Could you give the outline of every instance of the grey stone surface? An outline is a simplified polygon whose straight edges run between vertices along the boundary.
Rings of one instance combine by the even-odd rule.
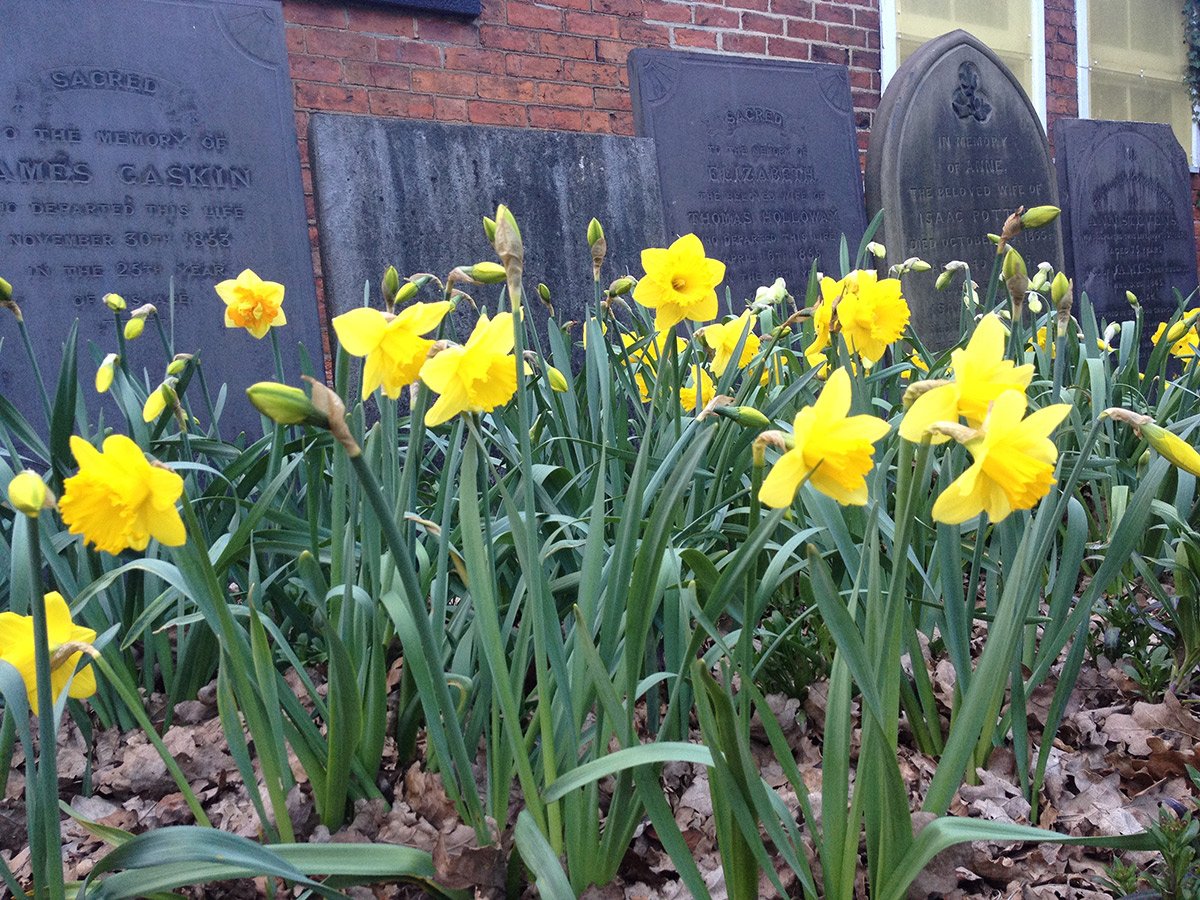
[[[1191,180],[1185,153],[1168,125],[1129,122],[1059,119],[1054,126],[1057,175],[1063,202],[1063,228],[1067,275],[1073,277],[1076,295],[1086,291],[1098,317],[1118,322],[1131,317],[1124,291],[1135,293],[1145,309],[1149,328],[1171,316],[1177,307],[1172,288],[1186,297],[1197,287],[1197,256],[1192,214]]]
[[[840,237],[845,233],[853,255],[866,226],[856,133],[847,68],[837,65],[636,48],[628,58],[636,131],[655,140],[665,222],[670,237],[695,231],[709,255],[727,263],[727,283],[734,301],[753,296],[755,288],[783,274],[794,291],[802,291],[814,256],[824,271],[837,275]]]
[[[325,293],[332,316],[362,305],[364,282],[370,285],[372,305],[380,306],[378,282],[387,265],[394,264],[403,276],[426,271],[444,279],[454,266],[497,260],[480,223],[504,202],[519,222],[525,247],[525,290],[531,297],[539,281],[550,285],[559,322],[581,321],[594,300],[591,258],[585,228],[593,215],[604,224],[609,253],[602,277],[606,282],[628,272],[640,276],[640,250],[662,243],[662,220],[657,201],[652,147],[645,140],[612,136],[325,114],[311,116],[309,141],[318,217]],[[465,288],[495,308],[498,287]],[[462,309],[453,322],[461,339],[473,321],[471,312]],[[527,304],[537,318],[544,315],[541,303]]]
[[[1000,232],[1008,215],[1021,206],[1058,205],[1054,170],[1041,122],[1022,88],[1002,62],[973,36],[959,30],[927,42],[901,65],[884,93],[869,141],[866,186],[868,215],[885,210],[882,238],[887,245],[889,265],[917,255],[938,268],[955,259],[969,262],[973,278],[982,286],[989,276],[996,251],[985,235]],[[959,293],[934,290],[935,272],[905,277],[904,290],[911,307],[913,328],[932,347],[940,350],[957,340]],[[1013,241],[1031,269],[1043,259],[1061,267],[1062,243],[1057,222],[1050,227],[1025,231]]]
[[[299,376],[294,346],[301,341],[319,361],[321,341],[280,6],[271,0],[106,0],[102,2],[0,0],[5,60],[0,80],[0,273],[12,283],[48,376],[54,379],[67,322],[80,318],[80,368],[86,385],[94,368],[88,340],[104,353],[117,351],[112,315],[100,301],[107,291],[122,294],[131,308],[150,301],[167,317],[169,279],[175,279],[174,335],[179,351],[200,352],[213,392],[225,380],[231,387],[224,425],[258,427],[258,418],[240,389],[274,373],[270,343],[223,327],[224,306],[212,286],[248,267],[286,287],[285,309],[289,323],[280,335],[291,379]],[[12,315],[0,312],[0,393],[44,425]],[[152,326],[129,348],[132,369],[160,380],[168,361]],[[120,421],[116,402],[87,391],[95,415],[103,407],[107,422]]]

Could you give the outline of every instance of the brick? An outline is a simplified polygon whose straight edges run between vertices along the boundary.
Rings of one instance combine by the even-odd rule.
[[[306,44],[309,54],[314,55],[366,61],[372,61],[376,58],[375,39],[369,36],[349,32],[318,28],[311,28],[306,35]]]
[[[723,51],[742,54],[765,55],[767,51],[767,37],[760,35],[750,35],[738,32],[726,32],[721,35],[720,44]]]
[[[881,56],[879,50],[870,50],[856,48],[849,50],[849,65],[858,68],[865,68],[875,70],[879,70],[881,66]],[[839,49],[843,55],[840,58],[844,61],[846,51]],[[817,57],[814,49],[814,59],[818,58]]]
[[[765,34],[780,35],[784,34],[785,22],[783,18],[752,12],[744,12],[741,17],[741,27],[743,31],[760,33]]]
[[[509,0],[507,7],[507,20],[510,26],[553,31],[563,31],[563,12],[559,9],[527,3],[520,0]]]
[[[850,69],[850,81],[852,89],[877,90],[877,85],[875,79],[875,73],[868,70],[860,69]]]
[[[409,92],[393,91],[377,89],[369,93],[369,111],[374,115],[419,118],[432,118],[434,109],[432,98],[416,97]]]
[[[481,100],[468,101],[468,120],[473,123],[499,125],[521,126],[527,123],[526,109],[523,105],[499,103]]]
[[[565,16],[565,29],[567,33],[578,35],[588,35],[615,38],[619,34],[617,18],[610,15],[604,15],[574,11],[568,11]]]
[[[291,77],[296,81],[314,81],[336,83],[342,79],[342,65],[338,60],[326,57],[315,57],[289,53],[288,59]]]
[[[555,80],[564,78],[564,61],[552,57],[530,56],[514,53],[508,53],[505,58],[506,72],[510,75]],[[572,77],[567,75],[568,80],[582,80]]]
[[[597,40],[566,35],[541,33],[539,37],[539,47],[542,53],[564,57],[584,59],[595,59],[597,52]]]
[[[594,12],[622,16],[636,16],[640,17],[644,15],[644,7],[643,0],[591,0],[591,7]]]
[[[625,66],[629,52],[634,45],[627,43],[599,40],[596,44],[596,60],[615,63]]]
[[[856,8],[854,11],[854,25],[879,33],[881,25],[880,14],[877,9]]]
[[[807,42],[778,37],[771,37],[767,39],[768,45],[768,55],[800,60],[806,60],[810,58],[811,45]]]
[[[514,52],[533,53],[537,51],[538,43],[538,35],[532,32],[517,30],[504,26],[498,26],[482,25],[479,31],[480,42],[482,46],[496,48]]]
[[[467,121],[467,100],[459,98],[433,97],[434,117],[440,121],[458,121],[463,122]]]
[[[555,107],[535,107],[529,107],[528,113],[530,125],[534,127],[570,131],[581,131],[583,121],[582,112],[578,109]]]
[[[352,31],[401,37],[414,37],[414,23],[411,12],[406,12],[400,9],[379,9],[354,7],[349,10],[349,27]]]
[[[692,29],[676,28],[672,30],[672,44],[681,47],[717,50],[717,32]]]
[[[583,131],[624,135],[633,135],[633,122],[632,113],[625,112],[585,110],[582,113],[582,127]]]
[[[645,19],[649,21],[664,22],[683,24],[691,21],[692,7],[685,3],[668,2],[668,0],[643,0]]]
[[[478,80],[478,95],[483,98],[497,100],[527,103],[535,99],[535,83],[531,80],[506,77],[485,77]]]
[[[461,96],[475,96],[477,92],[477,81],[474,75],[462,73],[449,73],[442,71],[423,71],[417,70],[412,73],[412,89],[415,93],[434,95]]]
[[[344,28],[347,23],[346,9],[311,0],[285,0],[282,7],[285,22],[307,25],[312,25],[336,28]]]
[[[842,3],[824,2],[816,2],[814,10],[814,18],[818,21],[829,23],[848,24],[853,24],[853,11]]]
[[[828,34],[828,27],[824,24],[819,22],[799,20],[787,20],[787,36],[791,38],[813,41],[826,41]]]
[[[594,93],[594,104],[597,109],[616,110],[632,110],[630,92],[623,90],[616,90],[608,88],[595,88]]]
[[[814,14],[814,5],[813,0],[770,0],[770,11],[776,14],[807,19],[812,19]]]
[[[319,110],[328,110],[352,112],[366,112],[368,108],[367,91],[362,88],[303,82],[295,83],[296,105],[303,108]]]
[[[627,71],[624,67],[615,65],[574,60],[568,60],[562,66],[562,75],[565,80],[611,87],[627,85]]]
[[[584,85],[576,85],[545,83],[536,84],[535,95],[537,102],[548,105],[587,107],[593,106],[593,92],[591,87]]]
[[[832,24],[828,26],[828,40],[833,43],[849,47],[867,47],[867,32],[863,29],[840,25]]]
[[[619,23],[619,36],[621,40],[644,46],[668,46],[670,41],[670,25],[647,23],[634,18],[620,18]]]
[[[740,24],[740,16],[737,11],[716,6],[701,5],[699,4],[694,7],[693,14],[693,23],[698,26],[705,27],[736,29]]]
[[[442,16],[420,15],[414,19],[415,25],[415,36],[421,40],[464,45],[473,45],[479,43],[479,26],[472,23],[448,19]]]
[[[377,56],[380,62],[390,62],[437,67],[442,66],[442,48],[436,45],[413,40],[387,39],[378,39],[377,44]]]
[[[505,8],[506,0],[485,0],[481,5],[480,14],[476,21],[480,23],[495,24],[504,24],[506,20],[506,12]]]
[[[726,0],[726,5],[731,8],[755,10],[765,12],[769,9],[769,0]]]
[[[444,51],[445,62],[444,67],[448,70],[458,70],[497,74],[505,72],[505,54],[501,51],[472,48],[452,47],[446,47]]]
[[[411,88],[411,71],[410,67],[382,64],[371,64],[369,68],[372,80],[371,85],[392,89],[407,90]]]
[[[285,28],[285,41],[286,49],[288,54],[302,54],[307,53],[305,37],[306,28],[290,25]]]

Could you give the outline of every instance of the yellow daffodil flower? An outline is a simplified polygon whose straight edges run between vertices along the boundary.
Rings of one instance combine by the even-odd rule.
[[[451,302],[431,303],[414,303],[395,315],[368,308],[358,308],[334,318],[332,324],[342,348],[352,355],[366,358],[363,375],[362,398],[365,402],[377,388],[382,387],[384,395],[395,400],[404,387],[416,381],[434,340],[421,337],[436,328],[452,307]]]
[[[1165,338],[1170,344],[1169,353],[1180,360],[1190,360],[1196,355],[1197,349],[1200,344],[1200,331],[1195,324],[1196,318],[1194,314],[1190,314],[1174,325],[1168,330],[1166,323],[1160,322],[1151,339],[1156,346]]]
[[[1008,390],[996,397],[980,429],[964,429],[957,422],[949,423],[949,430],[966,432],[963,442],[972,455],[974,463],[947,487],[933,504],[932,515],[936,521],[948,524],[960,524],[986,512],[990,521],[998,523],[1014,511],[1030,509],[1049,492],[1054,483],[1054,469],[1059,451],[1049,437],[1071,410],[1070,404],[1054,404],[1024,416],[1028,402],[1022,390]]]
[[[814,404],[799,411],[794,420],[794,448],[784,453],[764,479],[759,496],[764,505],[775,508],[785,508],[791,504],[802,482],[807,478],[815,489],[844,505],[864,505],[867,500],[866,476],[873,467],[873,444],[887,434],[890,427],[887,422],[870,415],[847,416],[851,403],[851,380],[847,370],[840,368],[831,374]]]
[[[676,354],[681,354],[687,349],[688,341],[679,337],[672,338],[669,329],[656,332],[650,339],[644,339],[634,334],[623,332],[620,336],[623,345],[626,349],[629,360],[636,368],[634,379],[639,391],[640,398],[643,403],[650,402],[653,382],[656,377],[656,368],[660,355],[660,351],[668,347],[668,341],[674,339]]]
[[[689,385],[681,387],[679,393],[680,404],[685,413],[697,413],[697,390],[694,374]],[[700,393],[699,408],[703,410],[716,394],[716,387],[714,381],[702,367],[699,371],[700,382],[699,395]]]
[[[636,302],[656,312],[655,330],[665,330],[685,319],[696,321],[709,321],[715,317],[719,308],[715,287],[724,279],[726,267],[724,263],[706,257],[702,242],[694,233],[679,237],[669,248],[649,248],[642,251],[641,261],[646,274],[633,289],[633,296]]]
[[[744,368],[758,352],[760,347],[760,338],[754,334],[750,310],[746,310],[742,315],[725,323],[713,324],[701,329],[700,334],[703,340],[714,353],[712,364],[713,371],[718,377],[722,376],[733,359],[733,355],[744,333],[745,340],[741,354],[736,364],[738,369]]]
[[[175,504],[183,492],[183,480],[178,474],[160,465],[151,464],[136,443],[124,435],[115,434],[106,438],[101,452],[79,436],[71,436],[70,446],[79,468],[79,473],[66,479],[59,507],[64,522],[72,534],[78,534],[99,550],[115,555],[126,549],[144,550],[152,537],[164,545],[180,546],[187,537]]]
[[[855,270],[838,282],[826,276],[821,282],[821,297],[814,311],[815,340],[804,351],[810,366],[818,365],[835,332],[840,331],[851,351],[871,363],[878,361],[888,346],[900,338],[909,321],[910,311],[907,303],[901,295],[900,279],[890,278],[879,280],[875,271]]]
[[[110,353],[103,360],[97,370],[95,378],[95,390],[101,394],[107,392],[110,388],[113,382],[115,374],[115,368],[118,358],[116,354]]]
[[[1023,393],[1033,376],[1034,367],[1030,364],[1018,366],[1004,357],[1007,329],[995,314],[983,317],[965,348],[954,350],[951,355],[951,364],[954,375],[953,381],[925,392],[915,401],[902,420],[899,433],[906,440],[920,443],[927,435],[929,426],[935,422],[957,422],[961,416],[970,427],[979,427],[987,414],[989,404],[1003,392],[1011,390]],[[935,434],[931,436],[932,443],[943,443],[950,438]]]
[[[96,631],[72,623],[70,610],[59,592],[48,592],[43,599],[46,613],[47,633],[52,669],[51,674],[52,702],[60,695],[73,674],[68,696],[75,699],[83,699],[95,695],[97,687],[92,667],[88,664],[76,674],[75,669],[83,653],[82,649],[72,651],[72,645],[90,645],[96,638]],[[12,612],[1,612],[0,617],[0,659],[12,665],[19,672],[26,687],[30,708],[35,715],[39,714],[39,700],[36,683],[33,620],[32,616],[22,616]]]
[[[262,339],[272,327],[285,325],[287,320],[282,308],[285,290],[282,284],[263,280],[249,268],[241,272],[237,278],[223,281],[215,286],[216,292],[226,305],[225,324],[227,328],[243,328],[256,339]]]
[[[448,347],[426,361],[419,374],[421,379],[429,388],[440,396],[426,414],[425,423],[428,427],[437,426],[464,412],[489,412],[507,402],[515,394],[517,386],[516,359],[512,352],[514,345],[513,318],[511,313],[505,312],[490,320],[486,314],[481,315],[465,345]]]

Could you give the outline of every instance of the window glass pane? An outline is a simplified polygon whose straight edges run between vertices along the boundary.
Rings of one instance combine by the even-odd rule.
[[[1169,123],[1192,162],[1192,121],[1189,95],[1185,80],[1187,53],[1181,8],[1177,0],[1087,0],[1089,46],[1079,61],[1090,67],[1090,110],[1080,111],[1095,118]]]
[[[968,31],[993,50],[1012,71],[1027,93],[1032,97],[1031,3],[1014,0],[1006,2],[980,2],[976,0],[896,0],[899,57],[901,62],[925,41],[959,28]]]

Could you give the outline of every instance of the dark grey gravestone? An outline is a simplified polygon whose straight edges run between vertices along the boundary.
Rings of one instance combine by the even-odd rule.
[[[281,13],[276,0],[45,0],[0,0],[5,60],[0,79],[0,273],[12,283],[49,379],[55,378],[66,322],[80,318],[80,375],[86,385],[94,368],[87,341],[104,353],[117,351],[113,317],[100,300],[108,291],[123,295],[131,308],[150,301],[167,317],[169,279],[175,282],[174,336],[178,351],[200,353],[213,393],[226,381],[231,389],[223,426],[258,428],[258,417],[241,392],[248,383],[274,377],[270,344],[223,326],[224,305],[212,288],[246,268],[286,286],[287,325],[280,334],[289,380],[298,378],[296,343],[303,342],[316,360],[321,358],[321,340]],[[39,423],[42,417],[12,315],[0,311],[0,392]],[[131,370],[160,380],[168,361],[151,323],[141,338],[129,344]],[[119,415],[115,402],[88,391],[94,414],[102,407],[109,423]]]
[[[665,222],[670,237],[693,232],[703,240],[708,255],[727,263],[727,283],[734,301],[752,297],[756,288],[784,275],[793,291],[802,290],[814,257],[825,272],[837,273],[840,237],[845,233],[853,255],[866,227],[856,133],[847,68],[843,66],[650,49],[634,49],[628,59],[636,132],[655,140]]]
[[[995,249],[985,235],[1000,232],[1008,215],[1021,206],[1058,205],[1054,171],[1042,124],[1020,85],[1002,62],[976,38],[960,30],[927,42],[901,65],[883,95],[869,141],[866,184],[868,214],[884,209],[883,238],[888,250],[888,265],[917,255],[938,268],[955,259],[969,263],[974,281],[985,285],[995,258]],[[943,349],[958,340],[958,291],[935,291],[933,272],[905,277],[903,289],[911,307],[913,328],[931,348]],[[1053,226],[1025,231],[1011,243],[1022,253],[1031,271],[1043,259],[1061,267],[1062,244],[1057,221]]]
[[[1075,293],[1086,292],[1099,318],[1117,322],[1131,317],[1124,291],[1132,291],[1144,306],[1151,330],[1157,321],[1166,321],[1177,307],[1172,288],[1186,297],[1197,288],[1197,252],[1192,217],[1191,182],[1186,155],[1168,125],[1129,122],[1059,119],[1054,128],[1058,181],[1064,201],[1062,216],[1067,274],[1073,277]]]
[[[592,262],[585,235],[589,220],[596,216],[605,228],[609,254],[602,275],[603,283],[625,273],[640,275],[640,250],[661,244],[663,228],[657,203],[653,151],[648,141],[624,137],[315,113],[311,118],[309,137],[325,290],[330,313],[336,315],[362,305],[364,284],[369,284],[373,305],[380,306],[378,282],[387,265],[395,265],[403,277],[425,271],[443,279],[454,267],[497,259],[483,232],[482,217],[494,215],[499,202],[508,205],[519,223],[525,248],[525,288],[531,298],[539,281],[549,285],[559,322],[582,321],[594,301]],[[498,287],[464,287],[479,301],[496,300]],[[474,320],[461,311],[453,326],[463,339]],[[527,306],[542,323],[543,307],[536,300]]]

